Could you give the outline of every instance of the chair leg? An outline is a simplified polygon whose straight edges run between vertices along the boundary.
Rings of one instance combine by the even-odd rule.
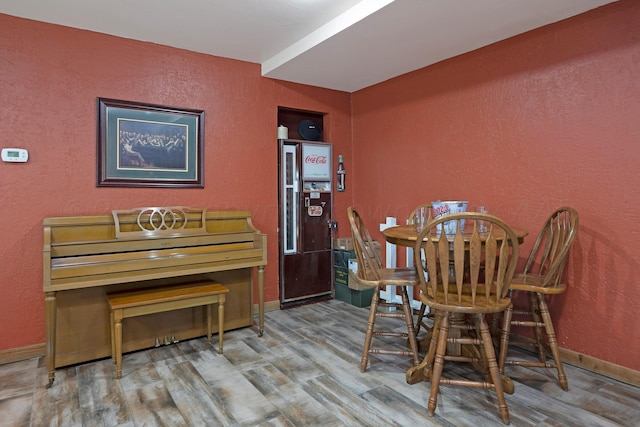
[[[503,314],[503,321],[502,330],[500,338],[500,347],[498,363],[499,371],[503,375],[506,362],[509,343],[510,332],[512,316],[513,312],[513,304],[510,304]]]
[[[419,333],[422,325],[423,320],[425,316],[426,306],[424,303],[421,303],[416,322],[415,333],[416,331],[416,337]]]
[[[490,330],[493,337],[498,337],[501,333],[500,328],[499,330],[498,325],[503,315],[504,314],[498,313],[496,313],[492,315]],[[498,342],[495,342],[496,346],[498,346]]]
[[[529,301],[531,318],[533,322],[535,322],[534,330],[537,348],[538,350],[538,357],[540,362],[543,363],[546,361],[547,355],[546,349],[544,344],[544,340],[542,332],[542,327],[543,321],[540,316],[540,308],[538,303],[536,294],[532,292],[529,292]]]
[[[360,369],[363,374],[366,370],[368,362],[368,358],[371,346],[372,341],[376,315],[378,308],[380,296],[379,298],[380,287],[376,287],[374,290],[370,308],[364,345]]]
[[[503,422],[506,424],[510,424],[510,418],[508,408],[504,396],[504,392],[500,374],[496,360],[495,353],[490,332],[484,314],[475,314],[474,316],[479,327],[480,332],[487,364],[498,402],[498,409]]]
[[[543,294],[537,294],[538,303],[544,324],[549,346],[556,365],[558,375],[558,379],[561,387],[564,391],[568,391],[568,381],[564,371],[552,320]]]
[[[402,286],[401,289],[402,298],[402,302],[408,333],[408,339],[411,350],[413,354],[413,364],[414,366],[419,364],[419,356],[418,345],[416,336],[417,336],[414,326],[411,307],[406,286]]]
[[[444,363],[444,359],[446,352],[449,327],[449,317],[450,313],[446,312],[437,314],[437,316],[441,316],[441,320],[438,322],[439,326],[438,330],[434,329],[433,334],[438,336],[437,341],[437,346],[430,376],[431,386],[430,396],[428,400],[428,415],[433,416],[437,406],[437,396]]]

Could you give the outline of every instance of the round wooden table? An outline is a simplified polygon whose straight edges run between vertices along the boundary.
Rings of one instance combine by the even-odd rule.
[[[395,245],[414,248],[415,246],[418,234],[413,225],[401,225],[390,227],[382,231],[386,241]],[[511,227],[515,233],[520,244],[523,243],[525,237],[528,235],[528,231],[515,227]],[[472,235],[472,230],[464,230],[463,236],[467,243],[470,239]],[[503,230],[497,230],[494,234],[497,240],[501,240],[503,237]],[[479,233],[482,240],[483,235],[488,235],[488,233]],[[437,236],[433,241],[438,241]],[[447,236],[450,238],[453,236]]]

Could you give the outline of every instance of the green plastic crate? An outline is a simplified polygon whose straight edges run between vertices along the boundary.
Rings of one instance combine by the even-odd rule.
[[[347,268],[339,267],[334,267],[334,279],[335,283],[338,283],[343,285],[348,286],[348,270]]]
[[[345,284],[344,285],[340,283],[336,282],[335,285],[335,297],[339,300],[350,304],[359,307],[366,307],[370,306],[373,294],[375,287],[361,290],[354,290],[350,288]]]

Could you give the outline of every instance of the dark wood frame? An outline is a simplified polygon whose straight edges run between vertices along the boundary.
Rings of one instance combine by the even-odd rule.
[[[204,142],[204,111],[111,99],[98,98],[97,173],[97,186],[114,187],[156,187],[203,188]],[[144,144],[134,147],[121,141],[119,134],[126,128],[135,131],[151,129],[156,132],[152,136],[166,138],[169,131],[183,142],[170,141],[175,150],[173,156],[165,145],[161,147]],[[146,149],[147,159],[152,158],[155,163],[149,165],[139,150]]]

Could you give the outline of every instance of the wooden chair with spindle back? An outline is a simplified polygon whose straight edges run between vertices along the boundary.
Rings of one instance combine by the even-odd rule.
[[[449,385],[493,389],[496,393],[499,413],[504,423],[508,424],[510,419],[492,340],[485,315],[504,312],[511,303],[507,295],[518,258],[519,246],[517,236],[507,224],[495,216],[472,212],[445,215],[431,221],[418,235],[414,252],[415,265],[421,288],[420,301],[435,312],[435,317],[431,342],[425,358],[421,364],[407,370],[407,382],[411,383],[416,372],[422,371],[422,377],[431,383],[431,390],[427,408],[429,416],[435,414],[439,385]],[[458,345],[477,345],[479,354],[487,369],[481,373],[484,377],[484,381],[454,378],[444,378],[442,374],[445,361],[477,363],[478,359],[453,350]],[[456,235],[450,236],[438,232],[445,221],[456,221],[458,225]],[[479,220],[488,226],[488,233],[478,233]],[[472,235],[463,237],[460,225],[464,219],[466,230]],[[460,333],[449,333],[451,329],[460,330]],[[421,263],[422,258],[426,260],[426,264]]]
[[[361,284],[375,288],[371,302],[360,369],[362,373],[366,371],[369,358],[369,354],[385,354],[411,356],[413,365],[417,365],[419,361],[418,347],[410,303],[407,291],[407,286],[416,286],[419,282],[414,268],[383,268],[380,256],[374,249],[373,241],[361,217],[355,209],[348,207],[348,216],[351,228],[355,252],[358,260],[358,269],[356,277]],[[409,350],[372,347],[373,336],[395,336],[404,338],[401,344],[405,345],[408,337]],[[375,327],[376,319],[381,317],[390,318],[404,318],[408,332],[398,332],[394,330],[383,330]],[[380,289],[388,285],[400,287],[402,304],[380,301]],[[397,311],[382,311],[381,308],[395,307]]]
[[[564,371],[553,324],[546,297],[566,292],[566,284],[563,280],[563,272],[573,242],[578,231],[579,216],[575,209],[568,207],[561,207],[553,212],[546,221],[539,233],[522,272],[514,275],[510,290],[512,300],[518,293],[527,294],[528,307],[509,307],[504,314],[500,347],[499,364],[502,373],[506,364],[533,367],[556,368],[561,389],[568,391],[568,381]],[[539,360],[507,359],[511,325],[534,328],[535,335],[533,345]],[[554,363],[547,362],[547,356],[551,352]],[[525,320],[513,320],[514,315],[521,319],[523,315]]]

